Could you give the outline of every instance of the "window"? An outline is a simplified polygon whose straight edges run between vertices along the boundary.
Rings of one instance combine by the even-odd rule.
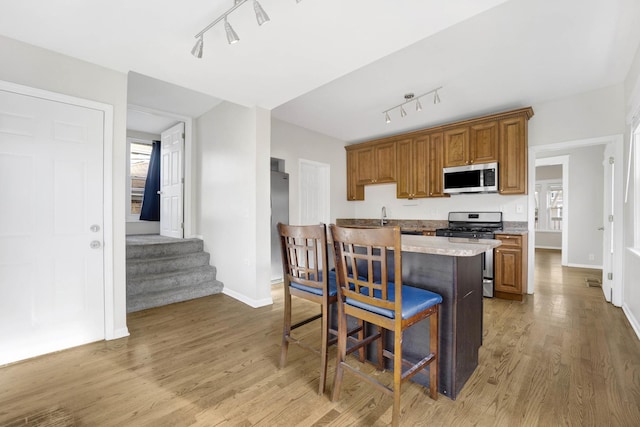
[[[539,181],[536,183],[534,196],[535,200],[535,226],[536,230],[547,231],[562,231],[563,209],[563,187],[561,182],[547,181]]]
[[[129,206],[128,213],[131,219],[139,219],[146,180],[152,148],[152,141],[129,140],[129,177],[128,181],[129,193]]]

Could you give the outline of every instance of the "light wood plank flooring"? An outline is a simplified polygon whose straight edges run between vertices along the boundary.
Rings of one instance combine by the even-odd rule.
[[[0,425],[70,425],[70,421],[79,426],[297,426],[382,426],[390,423],[392,399],[350,376],[346,376],[340,402],[329,401],[334,361],[332,352],[328,390],[324,396],[317,396],[318,357],[295,346],[290,347],[288,367],[278,370],[281,328],[282,288],[273,288],[274,306],[252,309],[226,296],[219,295],[130,314],[128,321],[131,336],[120,340],[95,343],[0,368]],[[437,401],[430,400],[424,388],[412,383],[402,389],[402,426],[427,426],[640,426],[640,343],[620,309],[605,303],[600,288],[586,287],[584,277],[598,275],[598,271],[560,267],[558,253],[542,250],[536,254],[536,294],[525,297],[524,303],[485,298],[484,344],[480,351],[480,364],[455,402],[441,395]],[[312,304],[297,303],[298,314],[315,308]],[[309,327],[308,339],[317,337],[316,327]],[[376,374],[386,382],[392,378],[387,372]],[[56,413],[63,422],[53,424]]]

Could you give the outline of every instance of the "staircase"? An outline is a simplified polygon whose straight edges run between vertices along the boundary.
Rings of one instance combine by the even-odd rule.
[[[203,241],[199,239],[177,239],[155,235],[134,235],[126,237],[126,250],[127,312],[133,312],[219,293],[223,290],[223,283],[216,279],[216,268],[209,265],[210,255],[203,251]]]

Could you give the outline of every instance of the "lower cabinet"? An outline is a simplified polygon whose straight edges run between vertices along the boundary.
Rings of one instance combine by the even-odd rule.
[[[505,234],[496,234],[495,239],[500,240],[502,245],[494,250],[494,296],[499,298],[515,300],[521,301],[527,286],[527,252],[528,250],[526,234],[519,235]]]

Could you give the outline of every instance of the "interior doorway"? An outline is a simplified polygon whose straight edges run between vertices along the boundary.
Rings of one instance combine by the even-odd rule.
[[[528,216],[530,234],[535,232],[535,168],[537,159],[555,153],[560,154],[587,147],[601,146],[603,151],[602,160],[603,171],[602,180],[602,195],[603,212],[618,212],[621,216],[623,204],[623,180],[622,167],[615,167],[616,162],[621,163],[623,156],[622,135],[612,135],[612,136],[529,147],[529,209]],[[605,299],[617,306],[622,305],[622,256],[623,252],[622,217],[606,214],[599,223],[603,229],[603,242],[601,247],[603,276],[602,290]],[[529,266],[535,265],[535,239],[529,239]],[[528,280],[529,286],[528,292],[533,294],[535,281],[534,274],[534,269],[530,267]],[[564,229],[568,238],[571,225]],[[605,194],[605,189],[611,189],[610,193]],[[567,265],[572,264],[567,260]]]

